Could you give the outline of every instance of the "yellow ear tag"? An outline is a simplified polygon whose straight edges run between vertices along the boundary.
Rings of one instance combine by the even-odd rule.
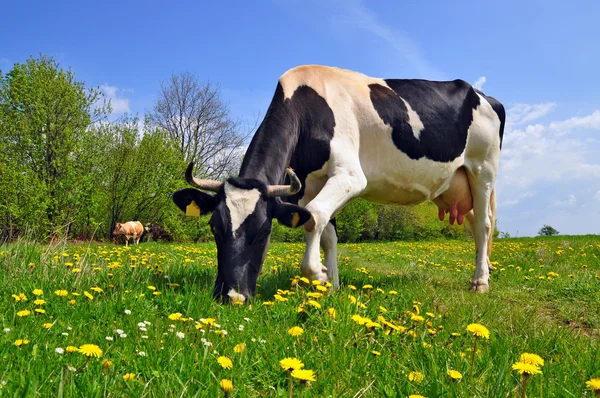
[[[186,216],[196,217],[200,217],[200,213],[201,214],[199,206],[194,202],[196,201],[192,201],[186,208]]]

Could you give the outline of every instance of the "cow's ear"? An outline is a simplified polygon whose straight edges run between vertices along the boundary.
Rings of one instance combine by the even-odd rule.
[[[199,217],[201,215],[207,214],[213,211],[216,205],[216,200],[214,196],[192,188],[187,188],[175,192],[172,196],[173,201],[186,215]]]
[[[280,224],[293,228],[295,228],[303,225],[310,220],[312,216],[310,212],[304,208],[293,204],[285,203],[278,203],[275,208],[274,217],[278,220]]]

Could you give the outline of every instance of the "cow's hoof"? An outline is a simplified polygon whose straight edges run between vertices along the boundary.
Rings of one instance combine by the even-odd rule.
[[[471,285],[471,290],[480,293],[484,293],[488,291],[489,289],[489,284],[483,281],[477,280],[478,281],[473,281]]]
[[[304,276],[308,278],[311,282],[315,280],[317,280],[322,283],[324,283],[328,282],[327,268],[321,264],[321,268],[320,272],[315,273],[310,270],[304,271],[306,270],[302,269],[302,272]]]

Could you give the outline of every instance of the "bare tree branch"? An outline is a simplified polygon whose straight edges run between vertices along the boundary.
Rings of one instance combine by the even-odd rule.
[[[186,73],[174,74],[166,81],[162,82],[158,98],[150,115],[150,122],[168,132],[170,138],[176,142],[182,156],[186,162],[195,161],[196,169],[201,171],[204,178],[219,179],[231,174],[239,168],[243,154],[243,146],[250,133],[242,133],[240,121],[232,118],[227,104],[222,100],[220,87],[208,81],[200,82],[195,74]]]

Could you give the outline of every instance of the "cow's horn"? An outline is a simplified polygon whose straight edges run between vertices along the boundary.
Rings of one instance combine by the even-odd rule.
[[[284,196],[290,196],[300,191],[302,185],[299,179],[291,168],[287,168],[286,171],[290,179],[290,185],[271,185],[267,187],[269,196],[273,197]]]
[[[193,170],[194,163],[190,162],[186,170],[185,174],[185,178],[187,182],[191,185],[201,189],[216,192],[218,192],[223,184],[222,182],[217,181],[213,180],[209,180],[199,179],[193,176],[192,172]]]

